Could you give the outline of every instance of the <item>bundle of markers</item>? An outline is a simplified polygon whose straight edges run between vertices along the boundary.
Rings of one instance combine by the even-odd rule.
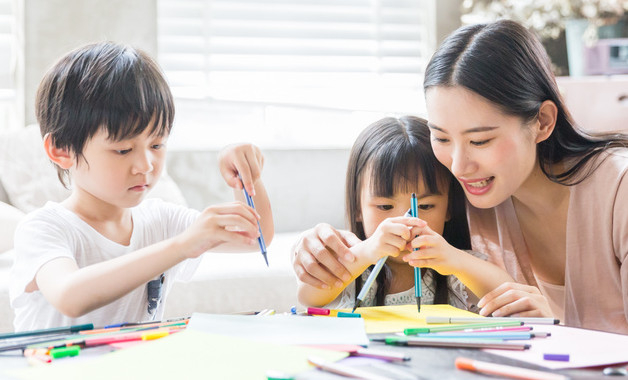
[[[186,329],[189,318],[185,317],[164,321],[158,321],[122,323],[95,329],[93,324],[88,324],[12,333],[0,334],[0,352],[20,350],[28,359],[38,363],[48,363],[55,359],[79,355],[81,349],[99,346],[135,341],[145,341],[158,339]]]
[[[427,316],[426,321],[429,327],[406,328],[403,333],[383,338],[374,338],[373,341],[381,341],[391,345],[446,347],[469,348],[481,348],[515,350],[524,350],[530,348],[529,340],[533,338],[547,338],[551,333],[534,331],[530,324],[558,324],[558,320],[551,318],[465,318],[433,317]]]

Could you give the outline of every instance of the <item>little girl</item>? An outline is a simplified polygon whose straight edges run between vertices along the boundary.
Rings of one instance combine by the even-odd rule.
[[[340,257],[340,261],[351,274],[351,279],[338,286],[318,288],[299,281],[298,300],[303,305],[333,308],[351,308],[372,267],[381,257],[390,256],[361,305],[366,306],[408,304],[414,304],[414,266],[422,267],[422,302],[426,304],[448,304],[468,310],[470,303],[466,289],[481,297],[502,283],[513,279],[499,268],[465,251],[471,247],[465,211],[465,199],[462,190],[449,171],[436,160],[430,144],[430,132],[424,119],[410,116],[399,118],[385,118],[372,124],[361,133],[352,147],[348,165],[346,184],[346,209],[351,231],[362,241],[350,248],[357,260],[349,262]],[[419,218],[404,217],[410,206],[412,192],[417,194]]]

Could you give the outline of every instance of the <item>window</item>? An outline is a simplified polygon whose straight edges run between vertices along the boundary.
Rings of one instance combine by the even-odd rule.
[[[431,52],[429,0],[158,0],[158,33],[159,61],[168,78],[177,102],[177,129],[194,130],[196,134],[204,125],[211,124],[214,132],[218,129],[227,140],[244,132],[262,139],[270,133],[276,142],[282,139],[290,141],[296,125],[302,133],[309,121],[317,131],[327,124],[336,134],[339,129],[328,124],[360,123],[355,129],[361,129],[384,113],[422,113],[422,83],[423,71]],[[353,140],[354,131],[349,133],[349,145]]]
[[[14,31],[15,25],[13,5],[13,0],[0,0],[0,130],[4,130],[16,125],[15,103],[16,97],[14,79],[15,51],[15,38]]]

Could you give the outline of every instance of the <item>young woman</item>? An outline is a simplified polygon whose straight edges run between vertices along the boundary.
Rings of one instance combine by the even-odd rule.
[[[521,25],[510,21],[499,21],[495,23],[462,27],[444,41],[428,64],[424,83],[429,123],[435,155],[454,175],[462,185],[470,205],[468,211],[473,249],[487,254],[490,261],[506,269],[517,282],[504,284],[483,297],[479,303],[483,315],[552,315],[560,317],[569,325],[624,333],[628,333],[628,182],[625,178],[628,167],[628,138],[621,134],[589,134],[577,127],[563,103],[545,51],[538,39]],[[345,243],[353,243],[348,237],[320,226],[299,242],[295,267],[298,275],[324,282],[344,274],[338,267],[335,253],[347,255]],[[309,268],[307,277],[303,275],[304,268]],[[320,249],[321,244],[327,244],[328,249]]]

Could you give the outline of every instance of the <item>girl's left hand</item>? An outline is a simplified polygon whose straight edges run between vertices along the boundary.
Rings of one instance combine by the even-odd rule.
[[[407,248],[410,252],[403,257],[404,261],[415,267],[426,267],[431,268],[444,275],[449,275],[457,272],[457,265],[459,255],[466,253],[452,246],[439,234],[430,229],[428,225],[423,228],[415,228],[410,232],[414,235],[418,235],[408,244]],[[414,251],[417,247],[420,250]]]
[[[513,282],[506,282],[496,288],[480,299],[477,306],[481,308],[480,314],[484,316],[489,316],[500,317],[504,316],[521,317],[554,317],[547,300],[536,287]]]
[[[218,157],[220,171],[227,184],[231,187],[237,189],[242,189],[242,183],[251,196],[255,196],[254,184],[260,177],[264,162],[264,158],[259,148],[252,144],[246,143],[230,145],[222,149]],[[241,182],[238,173],[243,181]]]

